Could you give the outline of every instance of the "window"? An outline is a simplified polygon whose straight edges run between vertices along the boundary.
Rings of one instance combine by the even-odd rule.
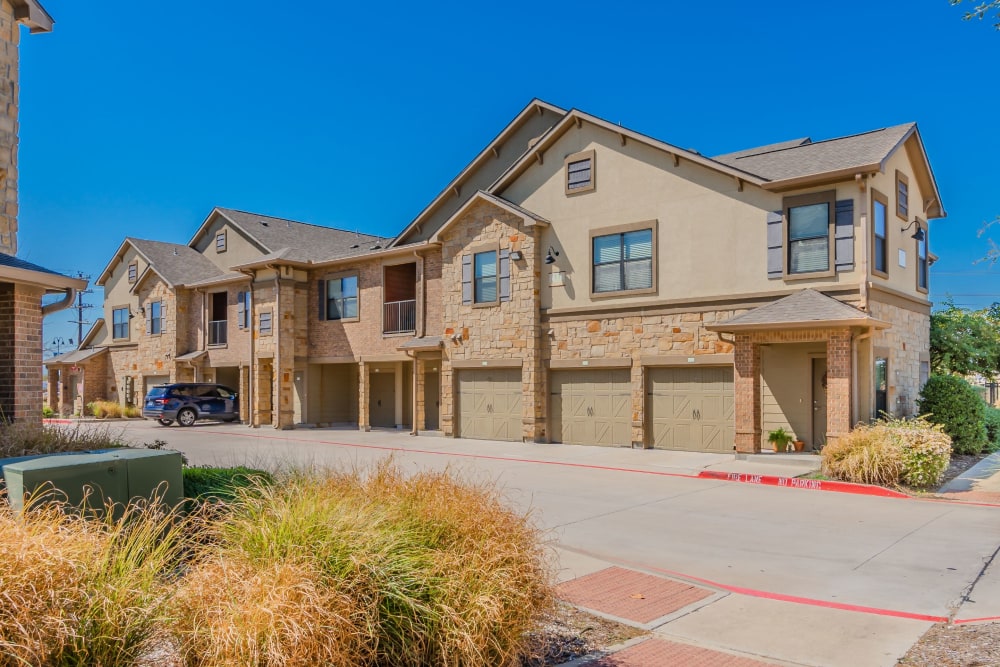
[[[874,370],[875,398],[875,417],[879,418],[888,413],[888,360],[884,357],[876,357]]]
[[[491,250],[474,254],[474,304],[498,303],[498,278],[497,251]]]
[[[149,329],[149,333],[153,335],[158,335],[162,333],[162,305],[160,301],[156,301],[149,304],[149,320],[150,324]]]
[[[271,311],[262,311],[259,315],[259,333],[262,335],[271,335],[272,331],[272,315]]]
[[[927,293],[929,280],[928,271],[929,267],[928,252],[928,228],[926,224],[918,220],[917,225],[923,232],[923,238],[917,241],[917,260],[916,264],[917,278],[917,289]]]
[[[872,190],[872,267],[874,272],[887,276],[888,264],[887,221],[888,199],[879,192]]]
[[[137,280],[137,262],[133,262],[128,265],[128,280],[129,284],[134,284]]]
[[[130,316],[128,307],[122,307],[113,309],[113,339],[125,339],[129,338],[129,322]]]
[[[358,296],[358,276],[347,276],[326,281],[327,287],[327,303],[326,314],[328,320],[359,319]]]
[[[596,294],[643,290],[653,290],[653,266],[654,231],[652,227],[644,227],[650,223],[643,223],[632,229],[627,227],[616,233],[592,236],[592,293]]]
[[[252,320],[251,295],[251,291],[239,291],[237,294],[237,304],[238,308],[237,319],[237,324],[239,329],[245,329],[249,328]]]
[[[897,205],[896,210],[897,216],[905,221],[908,220],[908,177],[898,170],[895,172],[896,178],[896,187]]]
[[[216,238],[216,249],[217,253],[221,253],[226,251],[227,247],[226,231],[223,230],[217,233]]]
[[[590,150],[569,155],[565,160],[566,179],[565,184],[565,194],[572,194],[594,190],[595,184],[595,151]]]
[[[814,274],[832,271],[831,250],[832,252],[833,215],[835,192],[829,191],[821,193],[791,197],[786,200],[785,217],[787,224],[787,274]]]

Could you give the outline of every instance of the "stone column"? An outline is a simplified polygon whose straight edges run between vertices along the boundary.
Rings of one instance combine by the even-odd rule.
[[[761,408],[761,356],[759,347],[748,334],[737,334],[734,354],[735,392],[735,418],[736,452],[741,453],[759,453],[761,449],[762,421]]]
[[[359,430],[364,431],[370,431],[371,428],[370,423],[369,398],[370,392],[370,369],[369,365],[362,360],[359,364],[359,399],[358,408]]]
[[[643,367],[638,357],[633,359],[631,370],[632,423],[632,448],[652,447],[652,443],[645,440],[644,416],[645,400],[645,388]]]
[[[445,436],[452,437],[456,436],[455,429],[455,412],[454,379],[449,350],[446,350],[442,353],[440,383],[440,422],[439,426]]]
[[[277,302],[280,311],[276,310],[272,326],[280,329],[277,340],[276,360],[278,365],[275,369],[275,414],[275,427],[279,429],[291,429],[294,425],[294,363],[296,348],[296,333],[294,312],[295,304],[295,281],[283,278],[278,280],[277,288],[279,292]]]
[[[831,331],[827,341],[827,442],[831,442],[848,433],[851,428],[851,333],[849,329]]]
[[[549,441],[546,430],[549,398],[548,385],[548,375],[542,352],[543,346],[549,344],[548,328],[542,326],[538,297],[541,285],[541,247],[536,237],[542,232],[538,226],[526,228],[524,234],[519,234],[509,250],[522,252],[523,260],[510,262],[512,303],[517,312],[522,314],[523,327],[522,406],[522,437],[524,442],[542,443]],[[515,349],[522,341],[513,341]]]
[[[254,359],[253,385],[253,402],[251,414],[252,426],[258,426],[271,423],[271,398],[273,389],[272,376],[272,360],[268,358],[262,359]]]
[[[45,403],[54,411],[58,414],[60,412],[59,395],[59,370],[56,368],[47,368],[47,381],[46,398]]]
[[[413,430],[419,433],[426,429],[425,408],[426,360],[420,358],[416,352],[413,363]]]

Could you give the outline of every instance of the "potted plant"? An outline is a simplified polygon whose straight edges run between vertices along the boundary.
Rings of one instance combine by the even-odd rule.
[[[772,445],[775,453],[787,451],[786,450],[788,443],[793,440],[793,436],[783,428],[780,427],[769,432],[768,436],[768,440]]]
[[[794,450],[797,452],[803,452],[805,444],[803,440],[795,438],[793,441]]]

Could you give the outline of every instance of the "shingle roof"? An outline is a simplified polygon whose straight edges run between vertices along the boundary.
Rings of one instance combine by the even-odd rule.
[[[93,348],[80,350],[76,350],[51,358],[45,362],[46,365],[67,364],[75,364],[83,362],[91,358],[108,351],[105,346],[100,348]]]
[[[225,273],[206,257],[189,246],[185,245],[127,237],[126,241],[131,244],[149,261],[152,269],[170,284],[176,286],[220,276]]]
[[[0,265],[25,270],[45,273],[59,276],[64,275],[57,272],[18,258],[14,256],[0,253]]]
[[[812,289],[804,289],[793,294],[730,319],[708,328],[720,331],[729,331],[746,329],[789,328],[799,328],[811,326],[825,326],[833,324],[848,324],[884,328],[885,323],[875,319],[858,309]]]
[[[304,262],[329,260],[365,254],[386,246],[392,241],[391,237],[381,237],[247,212],[217,207],[217,211],[262,246],[267,253],[277,259]]]
[[[513,202],[498,195],[480,190],[478,194],[485,198],[501,205],[511,208],[525,216],[539,222],[550,222],[543,217],[518,205]]]
[[[752,173],[771,181],[807,176],[880,163],[916,126],[913,122],[854,135],[821,141],[802,143],[798,140],[716,156],[714,160],[735,168]]]
[[[441,347],[443,343],[443,337],[439,336],[428,336],[419,338],[412,339],[398,346],[397,349],[402,350],[417,350],[436,349]]]

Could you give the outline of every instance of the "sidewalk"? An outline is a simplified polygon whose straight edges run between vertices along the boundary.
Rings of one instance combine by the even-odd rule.
[[[1000,504],[1000,451],[985,458],[977,464],[943,486],[938,491],[938,495],[949,499],[962,501]]]

